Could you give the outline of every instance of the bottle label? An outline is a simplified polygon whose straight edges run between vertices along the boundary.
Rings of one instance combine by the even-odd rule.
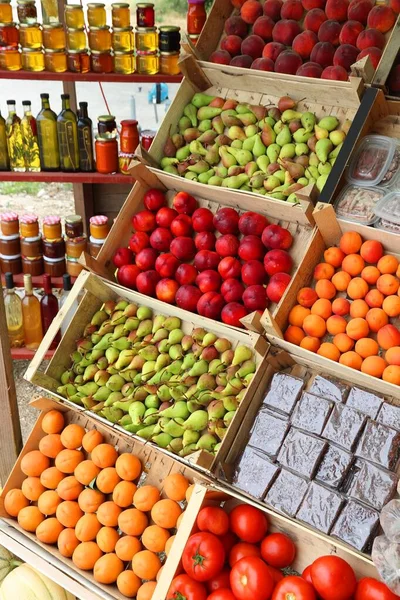
[[[94,170],[94,161],[92,143],[92,137],[91,128],[88,126],[83,126],[78,128],[79,153],[80,157],[80,169],[86,172]]]
[[[60,165],[58,153],[58,145],[56,124],[49,121],[40,121],[37,123],[38,127],[38,136],[39,146],[42,164],[42,167],[50,169],[58,169]]]
[[[76,146],[75,148],[76,141],[75,134],[74,123],[70,121],[64,121],[58,123],[59,143],[60,153],[61,158],[62,156],[62,161],[69,169],[76,170],[79,168],[79,164],[77,164],[75,159],[76,155]]]

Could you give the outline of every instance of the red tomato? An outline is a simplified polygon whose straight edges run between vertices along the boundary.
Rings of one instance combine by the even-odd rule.
[[[223,545],[225,550],[226,556],[228,556],[231,550],[236,543],[237,545],[238,539],[237,537],[233,532],[229,531],[224,535],[219,537],[219,538]]]
[[[206,507],[200,510],[197,519],[197,524],[200,531],[207,531],[216,535],[219,536],[226,534],[229,529],[229,518],[226,512],[221,507],[214,507]]]
[[[264,539],[261,544],[261,556],[269,565],[278,568],[284,568],[290,565],[294,560],[296,552],[296,548],[292,540],[284,534],[280,533],[273,533]]]
[[[308,583],[312,584],[311,569],[311,565],[310,565],[303,571],[302,575],[303,579],[305,579]]]
[[[259,557],[254,556],[250,556],[241,559],[234,565],[231,571],[230,580],[231,587],[234,595],[238,600],[268,600],[271,596],[274,586],[274,582],[270,572],[267,566]]]
[[[222,544],[216,536],[207,532],[193,534],[189,539],[183,553],[182,561],[184,569],[188,575],[197,581],[206,581],[212,578],[222,570],[225,560],[225,552]]]
[[[218,574],[206,582],[206,585],[209,592],[210,593],[219,589],[224,589],[230,587],[230,569],[226,568]]]
[[[289,576],[282,579],[276,586],[272,595],[272,600],[286,600],[288,597],[291,600],[316,600],[316,595],[313,586],[301,577],[297,576]]]
[[[237,562],[243,558],[247,556],[254,556],[261,557],[261,553],[259,547],[253,544],[250,544],[246,542],[239,542],[232,548],[229,557],[229,564],[231,567]]]
[[[236,598],[230,589],[219,589],[208,596],[207,600],[237,600]]]
[[[268,527],[268,523],[266,515],[260,510],[252,506],[244,504],[242,504],[235,507],[230,514],[230,526],[232,531],[243,541],[251,543],[258,543],[266,535]]]
[[[311,567],[311,574],[313,585],[319,595],[324,600],[347,600],[351,598],[355,592],[357,581],[353,569],[345,560],[337,556],[323,556],[314,561]]]
[[[355,596],[355,600],[395,600],[399,597],[393,593],[385,584],[375,579],[371,578],[363,578],[358,581]]]
[[[275,568],[268,565],[267,565],[273,579],[275,585],[281,581],[284,577],[283,573],[278,569]]]
[[[167,594],[167,600],[207,600],[207,593],[205,587],[200,583],[191,579],[188,575],[184,574],[174,578]]]

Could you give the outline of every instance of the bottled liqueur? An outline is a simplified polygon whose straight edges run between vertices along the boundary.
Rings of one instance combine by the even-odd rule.
[[[40,163],[40,159],[37,132],[37,127],[36,120],[33,116],[31,110],[31,101],[23,101],[22,103],[24,110],[24,115],[21,121],[21,129],[23,142],[25,166],[27,171],[32,172],[38,172],[41,170]]]
[[[37,125],[39,149],[41,167],[43,171],[56,171],[60,170],[60,159],[57,132],[57,116],[53,110],[51,110],[49,102],[49,94],[41,94],[42,107],[36,119]]]
[[[10,170],[9,158],[8,153],[7,143],[6,130],[6,123],[0,112],[0,171],[6,171]]]
[[[69,94],[61,94],[62,104],[62,109],[57,118],[57,128],[60,157],[61,171],[66,172],[73,172],[79,170],[79,151],[78,138],[77,119],[75,114],[70,107],[70,98]]]
[[[15,100],[7,100],[8,112],[8,116],[6,120],[6,128],[7,146],[11,171],[22,172],[26,171],[24,156],[23,140],[21,128],[21,120],[16,113],[16,105]]]
[[[43,281],[44,295],[40,301],[43,332],[45,334],[51,325],[54,318],[57,314],[59,309],[57,298],[52,294],[51,279],[50,274],[43,274]],[[59,330],[50,347],[50,349],[55,349],[62,338]]]
[[[79,102],[78,121],[78,131],[79,153],[79,163],[80,171],[86,172],[90,172],[94,171],[93,137],[92,130],[92,122],[88,115],[87,107],[88,107],[87,102]]]
[[[4,300],[8,335],[11,347],[20,347],[24,345],[24,329],[23,320],[22,303],[20,298],[15,291],[13,277],[12,273],[5,273],[6,292]]]
[[[63,275],[63,289],[60,296],[60,309],[64,305],[69,295],[72,288],[71,276],[67,273]],[[76,300],[68,312],[66,316],[63,320],[61,327],[61,333],[63,336],[70,323],[78,307],[78,300]]]
[[[25,346],[30,349],[35,350],[38,348],[43,338],[43,334],[40,303],[33,293],[32,284],[32,276],[29,274],[24,274],[24,284],[25,294],[22,300],[22,307],[25,336]]]

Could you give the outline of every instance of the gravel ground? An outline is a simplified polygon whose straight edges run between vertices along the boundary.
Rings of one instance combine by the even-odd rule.
[[[20,423],[24,444],[38,416],[38,411],[28,405],[31,399],[39,395],[40,391],[34,386],[23,379],[23,376],[30,362],[18,360],[19,361],[14,361],[14,376],[16,387],[18,403]]]

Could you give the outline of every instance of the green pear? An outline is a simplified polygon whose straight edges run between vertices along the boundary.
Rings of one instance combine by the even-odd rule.
[[[276,138],[276,142],[279,146],[283,147],[285,144],[289,144],[291,142],[292,138],[288,125],[284,125],[282,129]]]
[[[201,436],[196,445],[196,449],[199,450],[207,450],[205,451],[213,452],[214,449],[218,441],[216,437],[210,433],[206,433]]]
[[[153,435],[151,439],[156,445],[163,448],[167,448],[168,446],[171,442],[173,437],[167,433],[163,432],[156,435]]]
[[[243,345],[238,345],[235,350],[232,362],[233,367],[234,366],[238,365],[246,361],[252,359],[253,355],[253,354],[252,350],[248,347]]]
[[[266,149],[266,147],[263,143],[260,135],[256,135],[256,139],[252,150],[252,154],[257,158],[266,154],[267,147]]]
[[[180,418],[186,419],[190,415],[187,407],[187,403],[184,401],[177,401],[173,406],[159,412],[160,417],[165,417],[173,419]]]
[[[247,138],[248,138],[252,137],[258,133],[259,129],[257,125],[252,124],[245,127],[244,130],[245,133]]]
[[[190,172],[186,172],[184,176],[186,180],[187,179],[193,181],[198,181],[198,177],[197,177],[196,173],[191,172],[189,171]]]
[[[205,160],[208,165],[217,165],[220,159],[219,152],[219,147],[216,143],[208,148],[205,156]],[[212,175],[214,175],[214,171],[212,171]]]
[[[189,128],[190,128],[192,123],[190,119],[186,116],[184,116],[179,119],[178,126],[180,132],[183,133]]]
[[[338,146],[343,143],[346,137],[346,135],[343,131],[335,130],[330,132],[329,137],[329,138],[332,142],[334,146]]]
[[[330,153],[333,147],[333,143],[329,139],[325,138],[324,139],[318,140],[316,144],[316,154],[319,160],[324,163],[327,162],[329,153]]]
[[[207,411],[203,410],[198,410],[191,414],[188,419],[184,422],[183,427],[184,430],[188,430],[201,431],[207,427],[208,419],[208,415]]]
[[[224,133],[225,127],[224,123],[223,123],[221,115],[218,115],[212,119],[210,127],[212,127],[217,133],[217,134],[221,135]],[[203,121],[200,125],[199,130],[201,127],[202,123],[208,123],[208,121]]]
[[[208,185],[219,186],[221,186],[223,180],[222,178],[215,175],[208,180]]]
[[[196,444],[200,437],[200,433],[196,431],[189,430],[185,430],[183,434],[183,440],[182,438],[183,446],[184,448],[190,444]]]
[[[184,429],[181,423],[176,419],[171,419],[165,426],[163,429],[164,432],[169,434],[170,435],[174,438],[179,438],[183,437]]]
[[[189,146],[191,154],[198,154],[204,157],[207,153],[207,151],[198,140],[193,140],[195,141],[190,142]]]
[[[283,123],[289,122],[293,120],[300,120],[303,115],[303,113],[289,109],[283,112],[281,116],[281,119]]]
[[[184,457],[188,456],[194,452],[196,451],[196,444],[189,444],[180,451],[179,452],[179,456]]]
[[[336,117],[332,116],[325,116],[327,117],[323,117],[318,123],[318,126],[323,129],[328,130],[326,131],[330,132],[336,129],[339,123],[338,119]]]
[[[183,443],[181,438],[172,438],[171,443],[167,446],[167,450],[176,454],[179,454],[183,449]]]
[[[329,131],[326,129],[318,125],[315,125],[314,131],[315,137],[318,139],[316,140],[325,139],[329,137]]]
[[[321,192],[329,176],[329,174],[323,174],[325,175],[320,175],[317,180],[316,185],[319,191]]]
[[[197,118],[199,121],[212,119],[217,116],[221,114],[222,110],[221,108],[206,106],[202,106],[197,112]]]
[[[248,182],[249,180],[248,176],[245,174],[235,176],[226,178],[224,181],[224,187],[227,187],[233,189],[239,189],[243,184]]]
[[[241,140],[237,139],[234,139],[231,144],[230,146],[233,148],[238,149],[242,149],[243,144]]]
[[[280,159],[287,158],[293,158],[295,155],[295,144],[291,143],[287,143],[282,146],[279,157]]]
[[[191,123],[192,127],[197,127],[198,123],[197,114],[197,109],[193,104],[189,103],[184,108],[184,116],[188,117]]]
[[[273,129],[276,135],[277,135],[287,126],[281,121],[283,120],[278,120],[273,127]]]
[[[253,148],[256,140],[256,135],[249,137],[243,141],[242,146],[242,148],[243,150],[252,151]]]
[[[228,129],[227,136],[232,140],[239,139],[239,140],[243,141],[247,139],[245,133],[241,127],[237,126],[232,126]]]
[[[221,158],[223,166],[227,169],[232,166],[237,164],[236,158],[232,154],[228,152],[228,148],[227,146],[223,146],[219,148],[219,154]]]
[[[293,133],[293,138],[295,142],[300,143],[306,143],[313,135],[313,133],[308,131],[303,127],[302,127]]]
[[[190,147],[189,145],[185,145],[177,150],[176,154],[176,158],[180,161],[185,161],[190,155],[191,154]]]
[[[203,93],[196,93],[193,97],[191,101],[192,104],[198,109],[202,107],[207,106],[215,99],[215,96],[208,95]]]
[[[238,115],[238,119],[242,122],[243,125],[247,127],[248,126],[257,123],[257,118],[253,113],[249,112],[246,113]]]
[[[300,119],[303,127],[306,131],[307,132],[313,132],[316,121],[316,117],[314,113],[308,112],[304,112],[306,113],[303,113]]]
[[[306,143],[296,143],[295,148],[295,152],[296,156],[300,156],[309,154],[310,150]]]
[[[140,429],[136,432],[138,436],[143,438],[149,441],[154,433],[154,430],[156,426],[157,425],[151,425],[144,428]]]
[[[188,171],[195,173],[198,175],[203,174],[209,170],[209,165],[205,160],[201,160],[199,161],[193,165],[188,166]]]
[[[320,175],[329,174],[332,168],[332,165],[328,162],[324,163],[319,163],[318,167],[318,171]]]
[[[212,120],[210,119],[206,119],[208,120],[203,120],[199,125],[198,130],[202,133],[212,129]]]
[[[234,156],[236,160],[239,165],[244,166],[248,163],[252,161],[253,157],[252,153],[249,151],[244,150],[240,150],[230,147],[227,148],[228,153]]]
[[[164,322],[164,328],[171,332],[172,330],[181,328],[181,320],[177,317],[168,317]]]
[[[240,126],[242,125],[242,123],[239,119],[236,111],[232,109],[229,109],[221,112],[221,118],[225,127]]]

